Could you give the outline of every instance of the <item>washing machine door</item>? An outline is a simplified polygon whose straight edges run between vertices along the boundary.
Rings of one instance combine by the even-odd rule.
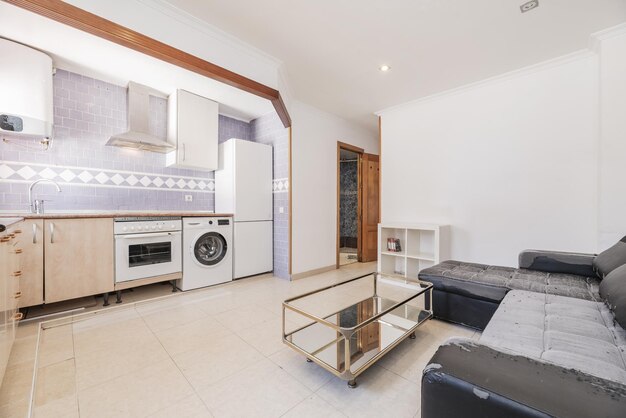
[[[226,256],[228,248],[226,240],[223,235],[217,232],[209,232],[200,236],[196,241],[193,248],[193,253],[196,261],[203,265],[208,266],[216,265]]]

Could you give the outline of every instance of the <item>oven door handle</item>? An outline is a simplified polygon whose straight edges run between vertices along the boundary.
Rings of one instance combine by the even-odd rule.
[[[180,232],[165,232],[163,233],[153,233],[137,234],[119,235],[114,238],[119,239],[131,239],[152,238],[163,237],[170,236],[179,235],[182,233]]]

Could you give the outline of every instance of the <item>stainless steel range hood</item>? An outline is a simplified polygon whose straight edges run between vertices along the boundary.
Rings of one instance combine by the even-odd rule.
[[[149,131],[149,110],[150,96],[162,97],[167,99],[167,96],[149,87],[133,82],[129,82],[128,87],[128,131],[111,136],[105,145],[122,147],[162,153],[167,153],[174,150],[175,146],[169,143],[165,140],[152,135]]]

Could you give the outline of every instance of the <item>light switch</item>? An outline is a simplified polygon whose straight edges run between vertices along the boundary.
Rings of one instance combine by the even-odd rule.
[[[283,214],[284,212],[284,207],[279,207],[279,213]]]

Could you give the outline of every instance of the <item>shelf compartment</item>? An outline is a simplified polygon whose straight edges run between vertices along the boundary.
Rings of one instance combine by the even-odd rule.
[[[407,256],[415,258],[425,258],[435,260],[434,251],[436,243],[435,235],[435,231],[429,230],[407,229],[407,243],[406,248]],[[430,255],[430,257],[422,257],[422,255]]]
[[[425,261],[430,261],[434,262],[435,260],[435,256],[432,254],[424,254],[426,253],[422,254],[412,255],[407,255],[407,258]]]
[[[405,255],[405,253],[403,252],[396,252],[385,251],[381,252],[382,255],[393,256],[400,257],[404,257]]]

